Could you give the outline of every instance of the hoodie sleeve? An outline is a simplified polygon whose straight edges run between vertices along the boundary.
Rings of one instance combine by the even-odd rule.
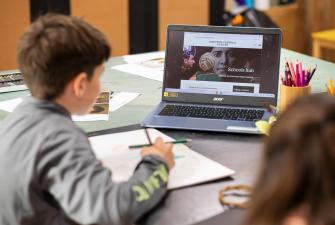
[[[38,183],[42,189],[52,195],[59,205],[66,217],[74,222],[82,224],[133,224],[142,216],[158,204],[167,192],[168,172],[168,168],[165,161],[157,155],[149,155],[143,158],[136,168],[132,177],[127,182],[116,183],[112,181],[111,171],[103,166],[101,162],[95,157],[87,138],[83,133],[77,133],[66,131],[62,131],[57,133],[51,137],[47,138],[46,143],[42,148],[37,160]]]

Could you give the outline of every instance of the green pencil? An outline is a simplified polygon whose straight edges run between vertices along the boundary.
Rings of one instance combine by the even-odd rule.
[[[169,142],[165,142],[165,143],[180,144],[185,144],[191,142],[191,139],[180,139],[173,141]],[[140,145],[133,145],[129,146],[129,149],[141,148],[144,147],[151,146],[151,144],[144,144]]]

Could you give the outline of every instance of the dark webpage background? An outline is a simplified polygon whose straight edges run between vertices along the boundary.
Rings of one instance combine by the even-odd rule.
[[[277,90],[277,82],[273,80],[278,79],[277,74],[278,72],[276,71],[278,62],[278,43],[279,45],[278,35],[266,34],[268,35],[263,35],[263,49],[261,49],[260,60],[261,64],[260,69],[260,73],[256,75],[260,78],[260,93],[270,93],[277,94],[275,90]],[[189,73],[181,73],[181,68],[183,60],[184,31],[170,31],[168,39],[169,41],[167,49],[168,49],[166,60],[166,67],[165,88],[171,88],[180,89],[180,80],[188,80],[191,75],[194,71],[190,71]],[[200,57],[203,54],[196,54],[195,61],[198,62]]]

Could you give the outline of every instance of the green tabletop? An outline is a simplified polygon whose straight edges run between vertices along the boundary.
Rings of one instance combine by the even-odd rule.
[[[102,77],[102,89],[109,90],[115,92],[119,92],[123,91],[140,93],[140,96],[120,109],[110,113],[109,120],[107,121],[81,122],[75,122],[87,132],[108,129],[140,123],[151,110],[157,105],[161,98],[162,84],[161,82],[122,72],[112,69],[113,66],[125,63],[121,57],[113,57],[106,63],[104,75]],[[326,91],[325,86],[326,81],[330,78],[335,79],[335,64],[292,51],[284,49],[282,49],[281,58],[281,75],[284,71],[284,62],[286,58],[293,61],[299,60],[302,61],[304,66],[314,67],[316,65],[318,66],[317,70],[312,80],[312,93],[324,92]],[[0,101],[24,96],[30,93],[27,91],[18,91],[16,92],[4,93],[0,94]],[[8,113],[0,110],[0,120],[4,119]]]

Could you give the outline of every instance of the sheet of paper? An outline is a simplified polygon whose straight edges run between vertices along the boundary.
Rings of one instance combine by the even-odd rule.
[[[0,102],[0,109],[4,111],[11,112],[13,112],[16,107],[21,103],[23,99],[21,98],[16,98],[12,99],[3,101]]]
[[[162,82],[163,80],[163,70],[161,70],[149,68],[145,66],[137,64],[122,64],[111,68],[117,70],[134,75],[140,76],[146,78]]]
[[[110,92],[108,91],[101,91],[96,101],[92,107],[91,111],[88,114],[84,115],[76,116],[78,115],[73,115],[72,118],[73,121],[108,121],[109,119],[109,112],[110,96]]]
[[[109,119],[109,115],[107,114],[86,114],[88,115],[80,116],[72,116],[72,119],[75,121],[96,121],[103,120],[107,121]],[[0,109],[9,112],[13,112],[14,110],[23,100],[22,98],[16,98],[14,99],[3,101],[0,102]]]
[[[141,160],[140,155],[140,150],[129,150],[128,145],[147,144],[148,142],[145,135],[144,130],[137,130],[133,131],[92,137],[89,139],[95,153],[105,166],[111,170],[115,181],[127,181],[132,175],[137,163]],[[189,149],[186,145],[176,144],[173,148],[176,163],[174,168],[170,172],[168,187],[169,189],[173,189],[196,184],[221,178],[232,175],[234,171]],[[153,141],[157,137],[162,137],[166,141],[172,141],[173,139],[154,129],[148,129],[150,137]]]
[[[165,53],[164,51],[160,51],[158,52],[147,53],[139,54],[127,55],[123,56],[124,61],[129,64],[139,63],[156,59],[164,59],[165,57]]]
[[[82,122],[99,121],[108,121],[109,119],[109,115],[107,114],[87,114],[85,115],[74,115],[72,116],[72,120],[76,122]]]
[[[93,106],[95,110],[90,112],[89,114],[81,116],[72,116],[73,121],[81,122],[86,121],[108,121],[109,119],[109,115],[108,111],[113,112],[117,110],[133,100],[140,95],[139,93],[129,92],[122,92],[118,93],[114,93],[110,98],[108,107],[106,107],[106,103],[101,101]]]
[[[113,112],[117,110],[135,99],[141,94],[133,92],[119,92],[121,93],[116,93],[110,98],[109,94],[104,97],[108,100],[102,100],[102,98],[98,98],[97,103],[93,107],[93,109],[90,114],[85,115],[81,116],[73,115],[72,117],[73,121],[79,122],[88,121],[109,121],[109,115],[108,111]],[[22,98],[15,98],[10,100],[0,101],[0,109],[9,112],[13,112],[14,110],[23,100]],[[108,101],[109,98],[109,104],[103,101]],[[101,92],[105,94],[107,92]],[[107,108],[106,103],[108,106]]]
[[[165,52],[152,52],[154,53],[134,54],[136,55],[123,56],[123,57],[127,64],[120,65],[112,67],[112,69],[114,69],[131,74],[162,82],[163,80],[164,62]]]
[[[130,102],[132,101],[140,95],[139,93],[131,92],[121,92],[112,96],[109,103],[109,111],[112,112],[113,112]]]

